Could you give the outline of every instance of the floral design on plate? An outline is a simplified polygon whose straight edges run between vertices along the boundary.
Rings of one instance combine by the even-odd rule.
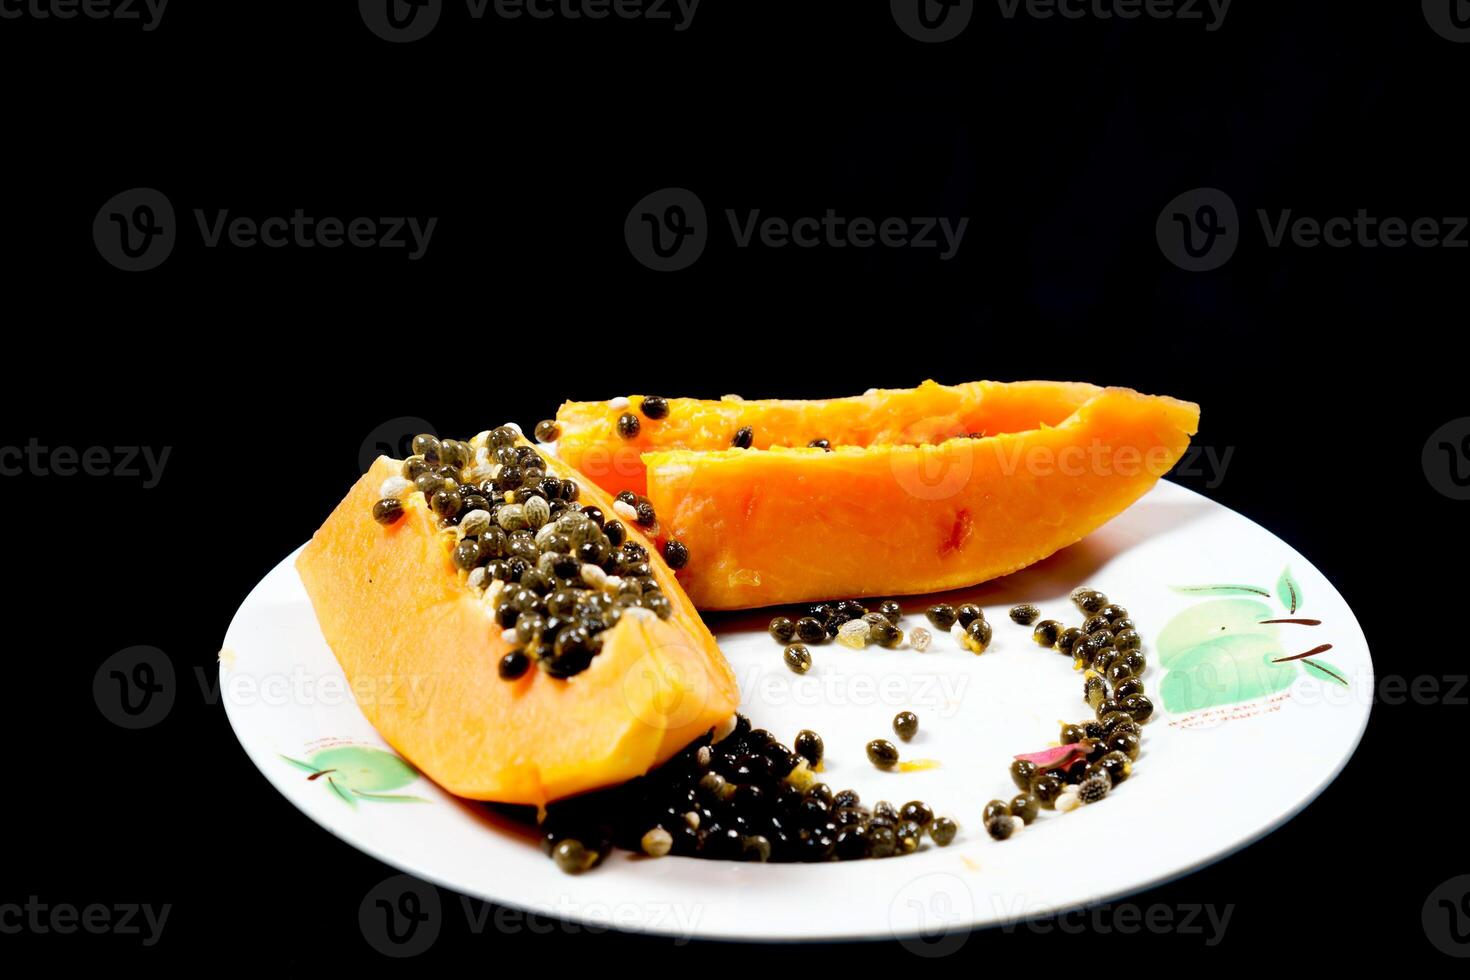
[[[304,761],[281,755],[284,761],[309,774],[306,780],[321,783],[340,799],[355,808],[358,800],[377,802],[428,802],[424,797],[388,792],[406,787],[420,777],[419,772],[395,754],[376,748],[358,745],[340,745],[315,751]]]
[[[1324,682],[1349,685],[1342,671],[1318,656],[1333,648],[1331,643],[1316,644],[1302,652],[1288,652],[1300,645],[1300,629],[1319,627],[1322,621],[1294,615],[1303,607],[1302,589],[1287,567],[1277,580],[1274,592],[1251,584],[1224,584],[1174,587],[1176,592],[1218,598],[1188,607],[1172,618],[1162,631],[1156,644],[1161,664],[1167,672],[1160,686],[1160,697],[1167,712],[1178,714],[1258,699],[1289,688],[1303,670]],[[1285,615],[1263,600],[1276,599]]]

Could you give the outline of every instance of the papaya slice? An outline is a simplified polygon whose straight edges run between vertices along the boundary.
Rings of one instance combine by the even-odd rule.
[[[600,650],[580,672],[561,678],[532,666],[513,680],[503,679],[498,664],[515,646],[490,602],[497,588],[477,589],[452,557],[457,537],[419,492],[400,496],[401,515],[387,527],[374,518],[374,508],[404,463],[381,456],[349,492],[298,557],[296,564],[325,638],[338,659],[365,715],[389,744],[447,791],[466,798],[535,805],[642,776],[698,737],[731,719],[739,700],[734,675],[694,607],[647,539],[633,526],[625,533],[648,550],[648,573],[668,599],[667,619],[643,608],[628,608],[600,637]],[[563,463],[547,459],[547,473],[580,484],[580,502],[612,514],[612,500]]]
[[[639,396],[608,403],[566,403],[558,413],[558,454],[608,490],[646,494],[660,518],[659,534],[680,539],[691,555],[679,578],[699,609],[721,610],[856,596],[918,594],[968,586],[1019,570],[1081,539],[1130,506],[1180,459],[1197,429],[1199,410],[1192,402],[1081,383],[981,381],[950,387],[930,381],[918,387],[822,401],[668,399],[663,418],[647,419]],[[618,419],[629,412],[639,416],[636,435],[620,435]]]

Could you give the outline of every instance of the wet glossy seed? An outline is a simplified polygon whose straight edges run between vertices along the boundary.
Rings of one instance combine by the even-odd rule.
[[[929,831],[931,838],[939,846],[944,847],[952,843],[958,833],[958,825],[951,819],[947,817],[937,817],[929,826]]]
[[[641,424],[637,416],[631,413],[624,413],[618,418],[616,426],[618,434],[625,439],[634,439],[639,433]]]
[[[831,445],[830,441],[824,438],[820,438],[809,441],[808,448],[819,448],[831,452]]]
[[[555,420],[547,419],[537,423],[534,429],[534,436],[537,442],[542,443],[554,442],[559,438],[560,430]]]
[[[1014,834],[1014,824],[1009,816],[996,816],[985,823],[987,833],[994,839],[998,841],[1004,841]]]
[[[1076,647],[1085,638],[1085,634],[1077,627],[1068,627],[1059,635],[1056,647],[1058,651],[1066,655],[1077,656]]]
[[[946,604],[937,604],[929,607],[926,611],[926,616],[931,624],[937,629],[947,633],[957,620],[957,611],[953,606]]]
[[[1119,651],[1130,652],[1141,649],[1142,642],[1140,634],[1135,629],[1125,629],[1114,632],[1113,637],[1113,644]]]
[[[411,444],[411,451],[413,455],[421,457],[430,465],[438,465],[441,458],[442,445],[439,439],[431,434],[421,434],[414,437]]]
[[[636,518],[637,522],[641,527],[648,528],[654,526],[657,521],[655,511],[651,502],[645,500],[639,502],[635,508]]]
[[[731,444],[733,448],[749,449],[753,442],[753,429],[748,426],[739,429],[731,439]]]
[[[669,403],[666,398],[659,396],[645,396],[640,403],[640,409],[644,416],[652,420],[664,419],[669,413]]]
[[[1091,634],[1101,630],[1109,629],[1109,621],[1104,617],[1100,615],[1094,615],[1085,620],[1081,628],[1084,633]]]
[[[1123,703],[1129,695],[1144,693],[1144,684],[1136,675],[1118,683],[1114,688],[1114,697]]]
[[[966,629],[966,635],[972,642],[975,652],[982,653],[987,649],[993,635],[993,630],[989,623],[981,617],[972,621]]]
[[[608,540],[609,545],[614,548],[622,547],[626,540],[626,527],[620,522],[615,520],[609,522],[604,526],[603,531]]]
[[[1136,626],[1133,620],[1129,618],[1122,618],[1113,621],[1110,625],[1115,635],[1126,630],[1136,630]]]
[[[806,643],[819,643],[827,637],[826,628],[821,621],[813,617],[808,616],[800,618],[795,624],[795,636]]]
[[[1073,723],[1069,723],[1062,726],[1060,736],[1060,742],[1064,745],[1074,744],[1086,737],[1084,729],[1081,725]]]
[[[1131,666],[1123,660],[1119,659],[1113,662],[1106,670],[1104,674],[1109,683],[1115,685],[1134,676]]]
[[[1009,805],[1005,800],[993,799],[985,805],[982,811],[982,820],[987,823],[997,816],[1008,817],[1012,815]]]
[[[759,834],[742,837],[740,841],[740,860],[762,863],[769,861],[772,853],[772,846],[768,838]]]
[[[1029,604],[1020,604],[1011,608],[1008,614],[1011,620],[1018,625],[1029,626],[1035,623],[1040,615],[1040,611],[1036,606]]]
[[[967,628],[974,621],[984,619],[983,611],[979,605],[972,603],[967,603],[960,606],[955,610],[956,620],[962,627]]]
[[[1009,804],[1009,808],[1011,815],[1019,817],[1028,825],[1037,817],[1039,810],[1039,804],[1036,798],[1029,793],[1021,793],[1012,798]]]
[[[1138,651],[1129,651],[1121,655],[1117,663],[1126,664],[1135,677],[1142,675],[1147,667],[1147,660]],[[1115,692],[1113,697],[1121,699],[1121,695]]]
[[[907,803],[895,810],[891,805],[883,801],[881,814],[876,804],[874,810],[874,820],[880,817],[889,823],[910,822],[922,828],[930,825],[934,818],[932,807],[922,801],[914,800]]]
[[[815,768],[822,760],[824,752],[824,742],[818,734],[810,730],[801,730],[793,743],[793,748],[796,753],[807,761],[811,767]]]
[[[415,481],[430,469],[429,465],[422,456],[411,455],[404,461],[401,471],[402,476],[410,481]]]
[[[1108,602],[1107,597],[1102,592],[1085,587],[1072,591],[1071,598],[1074,604],[1084,613],[1090,615],[1096,613]]]
[[[1056,775],[1044,774],[1034,780],[1031,787],[1031,792],[1043,809],[1053,809],[1057,798],[1062,792],[1063,783]]]
[[[882,739],[875,739],[867,744],[866,753],[869,760],[873,765],[881,769],[891,769],[896,765],[899,759],[898,749],[889,741]]]
[[[516,680],[525,674],[529,668],[531,663],[530,659],[522,650],[512,650],[501,658],[498,665],[498,672],[501,679],[509,681]]]
[[[1114,727],[1111,733],[1108,733],[1108,738],[1115,734],[1123,733],[1132,734],[1142,738],[1142,726],[1135,721],[1129,721],[1120,723]]]
[[[1033,633],[1033,639],[1039,646],[1048,647],[1055,647],[1059,639],[1062,629],[1061,624],[1054,620],[1043,620],[1035,626]]]
[[[904,636],[903,631],[894,626],[884,618],[880,617],[878,622],[869,624],[868,636],[871,641],[886,649],[895,649],[902,643]]]
[[[1039,768],[1033,762],[1018,759],[1012,762],[1009,770],[1013,782],[1019,789],[1026,791],[1030,789],[1033,781],[1037,774]]]
[[[480,558],[480,546],[477,540],[472,538],[466,538],[457,544],[452,553],[452,560],[457,569],[468,570],[476,566]]]
[[[573,839],[566,839],[557,844],[553,850],[552,857],[559,869],[567,874],[579,874],[589,869],[596,861],[596,852],[588,850],[580,841]]]
[[[676,570],[682,569],[688,564],[689,556],[688,548],[680,540],[670,538],[665,544],[663,550],[663,556],[665,561],[671,569]]]
[[[897,626],[899,623],[903,614],[901,605],[896,600],[886,600],[879,605],[878,612],[888,620],[892,625]]]
[[[794,644],[786,647],[783,656],[786,666],[795,673],[802,674],[807,673],[812,665],[812,658],[809,650],[804,644]]]
[[[883,858],[892,856],[899,851],[895,832],[891,827],[870,823],[868,838],[868,858]]]
[[[372,511],[374,520],[385,526],[394,524],[402,518],[405,512],[403,502],[396,498],[386,498],[378,500],[374,505]]]
[[[1105,734],[1111,734],[1118,724],[1134,720],[1128,712],[1120,710],[1115,710],[1100,716],[1098,721],[1102,724]]]
[[[896,734],[905,741],[911,740],[918,731],[919,720],[916,714],[911,711],[903,711],[894,716],[892,725]]]
[[[1121,700],[1122,709],[1129,714],[1136,723],[1141,724],[1147,723],[1153,715],[1154,707],[1150,699],[1145,694],[1131,694]]]
[[[1111,646],[1106,646],[1092,652],[1088,661],[1090,668],[1105,676],[1108,671],[1119,659],[1121,655]]]
[[[1122,751],[1109,751],[1093,764],[1094,770],[1105,773],[1111,780],[1113,785],[1116,786],[1127,779],[1132,770],[1131,762]]]
[[[779,643],[787,643],[796,635],[796,625],[789,617],[777,616],[771,620],[768,626],[768,632]]]
[[[1108,604],[1097,610],[1098,615],[1105,617],[1110,623],[1128,617],[1128,612],[1124,607],[1114,604]]]
[[[431,508],[438,517],[445,518],[452,518],[460,512],[462,505],[462,496],[456,489],[440,489],[435,492],[431,499]]]
[[[1141,740],[1138,735],[1127,731],[1115,731],[1107,738],[1106,747],[1108,751],[1120,751],[1130,760],[1136,760],[1141,750]]]

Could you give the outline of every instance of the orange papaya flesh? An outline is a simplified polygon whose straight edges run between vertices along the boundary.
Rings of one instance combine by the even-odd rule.
[[[805,447],[815,439],[825,439],[834,446],[921,445],[971,433],[990,435],[1058,424],[1102,389],[1090,384],[1040,381],[1008,383],[981,381],[948,387],[929,381],[915,389],[876,389],[859,396],[820,400],[742,400],[730,396],[718,401],[669,397],[667,416],[654,421],[639,411],[644,395],[603,402],[565,402],[558,411],[557,455],[613,494],[626,490],[647,495],[645,453],[677,449],[714,450],[729,448],[736,433],[747,425],[751,430],[751,448]],[[618,419],[627,412],[639,418],[639,432],[631,439],[618,433]]]
[[[1198,405],[1118,388],[1054,382],[977,383],[948,387],[928,382],[916,389],[821,402],[699,402],[672,398],[667,421],[640,424],[641,475],[610,471],[605,485],[618,488],[641,480],[660,520],[659,534],[683,541],[691,556],[679,578],[699,609],[721,610],[856,596],[919,594],[967,586],[1019,570],[1086,536],[1136,501],[1182,456],[1198,426]],[[557,452],[584,460],[590,455],[581,420],[601,416],[584,405],[564,406]],[[730,434],[744,426],[752,427],[752,449],[728,449]],[[832,452],[805,447],[817,437],[830,441]],[[682,408],[693,421],[677,420]]]
[[[299,556],[296,564],[326,640],[340,663],[366,717],[390,745],[448,792],[474,799],[537,805],[641,776],[732,715],[739,700],[734,675],[693,606],[647,539],[631,527],[627,535],[649,549],[651,572],[672,606],[667,620],[642,609],[629,610],[602,635],[602,648],[584,671],[563,679],[532,668],[513,682],[499,677],[498,661],[514,647],[495,620],[489,599],[471,586],[449,556],[456,537],[442,530],[420,493],[405,495],[403,517],[385,528],[371,514],[386,479],[401,474],[402,463],[381,456],[351,490]],[[565,464],[548,459],[548,473],[581,484],[580,502],[611,512],[611,499]]]

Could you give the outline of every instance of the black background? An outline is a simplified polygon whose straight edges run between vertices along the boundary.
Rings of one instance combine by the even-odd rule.
[[[275,795],[238,748],[220,707],[198,693],[232,613],[258,578],[311,533],[357,473],[359,445],[382,422],[412,414],[463,436],[510,418],[529,426],[563,400],[629,393],[825,396],[936,379],[1053,377],[1119,384],[1189,398],[1204,406],[1198,445],[1234,453],[1223,479],[1178,478],[1279,533],[1331,577],[1361,618],[1381,674],[1451,683],[1466,670],[1455,624],[1468,506],[1436,493],[1419,462],[1426,438],[1465,410],[1464,250],[1267,247],[1254,212],[1420,218],[1470,213],[1459,142],[1470,48],[1438,37],[1417,5],[1238,4],[1214,33],[1198,22],[1004,19],[986,2],[960,39],[926,46],[903,35],[883,3],[705,1],[688,31],[643,21],[471,21],[455,2],[427,40],[392,46],[367,32],[354,4],[176,4],[153,33],[119,21],[0,20],[6,146],[4,445],[172,447],[162,481],[25,475],[2,479],[11,567],[6,847],[0,901],[173,903],[163,941],[148,950],[127,936],[0,935],[0,945],[47,955],[209,962],[381,963],[357,929],[358,901],[391,870],[339,842]],[[1273,955],[1356,956],[1365,944],[1444,964],[1419,925],[1428,892],[1466,867],[1456,808],[1465,702],[1376,706],[1362,748],[1341,778],[1299,818],[1237,856],[1134,901],[1235,904],[1229,932],[1210,958],[1260,964]],[[722,223],[726,207],[792,217],[831,209],[850,216],[969,216],[971,226],[953,261],[922,250],[736,249]],[[396,251],[202,248],[192,209],[265,217],[300,208],[318,216],[438,216],[440,225],[422,261]],[[973,935],[952,963],[1135,970],[1152,949],[1204,956],[1199,937],[1002,934]],[[622,221],[639,197],[668,185],[694,189],[715,221],[710,247],[690,270],[654,274],[629,256]],[[145,732],[121,732],[97,712],[90,678],[108,654],[136,643],[163,648],[180,671],[181,694],[169,718]],[[109,267],[92,243],[92,218],[111,195],[139,185],[163,190],[181,217],[180,244],[158,270],[129,275]],[[1153,228],[1168,200],[1205,185],[1224,189],[1241,209],[1243,242],[1223,269],[1187,274],[1164,260]],[[496,964],[495,955],[553,952],[574,969],[622,952],[667,956],[668,942],[627,936],[470,934],[450,898],[450,922],[425,961]],[[838,950],[755,947],[717,955],[826,965]],[[874,968],[924,962],[885,944],[863,950]],[[1097,841],[1092,861],[1127,862],[1127,839]]]

